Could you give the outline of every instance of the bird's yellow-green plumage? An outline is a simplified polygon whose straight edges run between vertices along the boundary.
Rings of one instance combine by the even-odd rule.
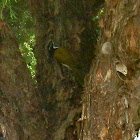
[[[85,76],[83,70],[80,66],[78,61],[77,58],[76,54],[73,54],[69,49],[63,48],[59,48],[55,50],[54,55],[54,56],[58,62],[66,65],[70,67],[72,70],[73,75],[80,85],[83,85],[84,77]]]
[[[75,56],[70,52],[71,51],[65,48],[59,48],[57,49],[56,49],[54,53],[54,57],[55,57],[57,61],[68,66],[72,69],[76,67],[78,65],[78,61],[77,61]]]

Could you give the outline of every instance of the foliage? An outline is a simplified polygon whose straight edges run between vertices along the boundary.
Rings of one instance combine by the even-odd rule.
[[[24,0],[1,0],[0,5],[0,18],[5,20],[8,21],[12,28],[15,34],[20,47],[19,46],[22,56],[23,56],[28,67],[31,73],[32,78],[35,78],[35,70],[36,60],[33,51],[33,47],[35,43],[35,37],[33,29],[34,25],[33,23],[34,23],[29,11],[29,9]]]
[[[98,12],[97,16],[93,17],[92,21],[93,19],[93,21],[97,21],[103,17],[104,12],[104,8],[103,8]]]
[[[0,5],[0,18],[3,19],[4,19],[4,17],[3,13],[4,9],[6,9],[10,12],[9,13],[11,19],[15,19],[16,18],[16,14],[14,10],[14,3],[18,2],[15,0],[1,0]]]
[[[22,55],[25,59],[27,66],[29,69],[31,73],[32,78],[35,78],[35,73],[36,73],[35,69],[36,63],[37,63],[33,52],[33,48],[35,41],[35,36],[33,36],[35,35],[31,36],[29,42],[23,42],[25,43],[21,45],[24,45],[20,47],[20,48]]]
[[[104,12],[104,8],[100,9],[100,10],[97,15],[98,16],[94,16],[92,19],[97,25],[98,22],[102,17],[103,19]],[[96,31],[95,38],[98,38],[99,37],[100,27],[98,25],[96,27]]]

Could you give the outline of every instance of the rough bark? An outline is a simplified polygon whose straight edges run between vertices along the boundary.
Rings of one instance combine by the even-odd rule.
[[[81,96],[83,91],[83,87],[79,87],[73,76],[72,72],[67,69],[60,64],[54,59],[48,58],[48,45],[50,41],[53,41],[56,46],[59,47],[69,48],[72,54],[76,54],[75,57],[80,60],[81,64],[78,64],[85,69],[80,69],[74,75],[80,74],[81,78],[83,75],[83,73],[87,73],[89,65],[93,57],[93,46],[96,42],[96,39],[93,37],[95,33],[94,23],[92,20],[93,17],[97,12],[103,0],[97,2],[89,0],[85,2],[82,2],[78,0],[63,0],[46,1],[44,0],[40,1],[36,0],[30,0],[29,3],[31,11],[33,16],[36,20],[36,39],[35,54],[38,62],[37,67],[37,74],[38,92],[41,96],[43,100],[42,107],[45,113],[48,122],[47,127],[47,132],[46,134],[49,139],[61,140],[62,139],[78,139],[79,135],[79,130],[75,129],[79,127],[77,121],[80,117],[81,111]],[[84,77],[81,79],[84,80]],[[93,8],[96,7],[97,9]]]
[[[2,129],[4,137],[8,140],[12,140],[33,139],[43,139],[42,132],[46,131],[45,130],[44,119],[42,119],[42,115],[40,109],[40,99],[36,93],[33,87],[34,87],[33,83],[31,79],[25,63],[20,53],[15,37],[10,28],[4,21],[0,21],[0,102],[1,110],[0,112],[1,118],[0,122]],[[43,123],[40,126],[39,123]],[[35,133],[39,130],[41,130],[37,133]]]
[[[83,106],[82,121],[83,128],[81,134],[81,139],[86,140],[86,139],[91,140],[129,140],[135,137],[135,130],[138,130],[139,126],[139,119],[138,112],[139,108],[140,90],[140,58],[139,60],[140,52],[140,47],[139,49],[140,42],[139,37],[140,39],[140,1],[135,0],[131,1],[113,0],[106,0],[106,5],[104,10],[105,14],[104,18],[100,21],[100,25],[102,29],[101,33],[101,37],[99,43],[97,53],[98,54],[91,68],[89,76],[86,81],[85,85],[84,104]],[[107,41],[111,43],[111,47],[112,51],[111,54],[103,54],[101,50],[103,45]],[[116,67],[119,62],[123,67],[127,66],[127,73],[124,77],[124,73],[119,71]]]
[[[37,60],[37,73],[36,77],[38,83],[34,85],[31,79],[25,63],[20,54],[17,42],[9,26],[4,21],[0,21],[0,90],[1,95],[0,99],[1,105],[1,124],[4,136],[9,140],[20,140],[24,139],[39,140],[78,140],[80,133],[80,121],[76,121],[80,118],[81,110],[81,97],[84,87],[78,84],[74,77],[75,75],[80,74],[80,79],[82,76],[82,82],[84,81],[84,77],[87,72],[92,59],[94,58],[94,52],[93,52],[96,42],[96,25],[92,19],[97,13],[100,6],[103,2],[102,0],[96,1],[92,0],[88,0],[85,2],[78,0],[63,0],[65,1],[57,0],[52,1],[40,0],[29,0],[28,2],[33,16],[36,22],[35,25],[36,42],[35,49],[35,53]],[[80,68],[74,74],[69,70],[61,65],[52,57],[50,62],[48,51],[48,45],[52,40],[57,47],[69,48],[72,54],[76,54],[75,56],[79,63]]]

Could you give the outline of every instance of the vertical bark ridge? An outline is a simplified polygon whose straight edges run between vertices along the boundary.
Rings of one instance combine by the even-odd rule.
[[[83,128],[81,134],[83,140],[88,139],[107,140],[105,139],[113,140],[124,140],[134,138],[136,128],[138,131],[139,121],[139,117],[137,112],[139,105],[138,99],[140,98],[139,91],[140,82],[139,77],[139,59],[140,51],[139,46],[140,42],[138,38],[140,37],[139,19],[140,11],[140,2],[135,0],[133,1],[123,1],[117,0],[113,1],[109,0],[106,0],[106,5],[104,10],[105,14],[104,18],[100,21],[101,31],[101,37],[99,42],[98,49],[99,54],[93,64],[88,77],[85,84],[85,93],[83,109]],[[112,44],[112,54],[108,55],[102,54],[101,51],[103,44],[108,41]],[[126,77],[121,70],[116,69],[118,63],[124,67],[124,64],[127,68],[127,72]]]

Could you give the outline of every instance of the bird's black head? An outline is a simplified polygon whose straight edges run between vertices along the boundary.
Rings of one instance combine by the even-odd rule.
[[[55,50],[59,48],[58,47],[57,48],[52,40],[48,45],[48,52],[49,58],[53,58]]]

